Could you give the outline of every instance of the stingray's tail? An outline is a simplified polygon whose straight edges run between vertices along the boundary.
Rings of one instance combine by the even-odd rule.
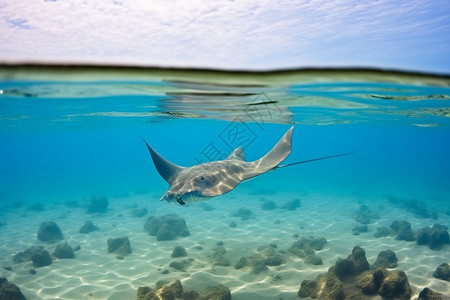
[[[323,157],[307,160],[293,163],[282,165],[277,166],[276,168],[282,168],[294,165],[306,163],[320,160],[332,158],[336,157],[349,155],[354,153],[356,152],[347,152],[349,153],[345,153],[329,156]]]

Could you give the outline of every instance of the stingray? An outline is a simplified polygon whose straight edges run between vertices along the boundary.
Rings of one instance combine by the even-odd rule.
[[[292,144],[292,135],[294,126],[292,126],[269,152],[258,160],[247,162],[244,153],[243,149],[240,145],[224,160],[203,163],[189,167],[184,167],[173,164],[166,159],[157,152],[143,139],[147,146],[155,166],[161,177],[167,181],[171,187],[163,196],[160,200],[164,200],[182,205],[189,204],[227,193],[236,188],[241,182],[255,177],[272,170],[303,163],[350,154],[351,153],[347,153],[317,158],[309,160],[282,165],[280,165],[288,156],[291,152]]]

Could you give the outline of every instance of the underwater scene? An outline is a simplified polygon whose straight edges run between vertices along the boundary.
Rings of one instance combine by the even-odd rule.
[[[0,299],[235,299],[450,299],[450,76],[372,69],[309,69],[263,72],[229,72],[214,70],[76,66],[2,65],[0,73]]]

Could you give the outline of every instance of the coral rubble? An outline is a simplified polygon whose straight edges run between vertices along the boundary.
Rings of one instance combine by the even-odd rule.
[[[299,297],[304,298],[309,297],[313,298],[341,300],[348,299],[368,299],[373,296],[377,295],[387,299],[410,299],[411,295],[411,291],[406,274],[402,271],[388,271],[387,269],[380,267],[370,270],[369,264],[366,258],[364,249],[356,246],[348,257],[344,259],[338,259],[335,265],[329,268],[327,273],[318,275],[315,280],[304,280],[301,284],[298,294]]]
[[[161,216],[149,216],[144,226],[144,230],[147,231],[150,236],[156,236],[157,240],[160,241],[174,240],[178,237],[185,237],[190,235],[188,228],[184,219],[175,214],[169,214]]]
[[[222,285],[211,287],[199,292],[195,291],[184,291],[181,282],[177,280],[171,283],[161,281],[157,282],[155,288],[145,287],[139,287],[137,291],[137,300],[175,300],[173,299],[182,300],[231,300],[231,294],[230,290],[226,287]]]
[[[0,277],[0,299],[3,300],[26,300],[25,296],[21,292],[19,287],[12,283],[7,280],[6,278]]]
[[[56,223],[52,222],[42,222],[40,226],[38,231],[37,236],[40,241],[51,243],[58,241],[63,239],[63,235],[59,227]]]
[[[120,255],[120,256],[124,256],[129,254],[133,252],[131,250],[129,238],[125,236],[126,237],[112,238],[108,239],[107,243],[108,253],[112,253]]]

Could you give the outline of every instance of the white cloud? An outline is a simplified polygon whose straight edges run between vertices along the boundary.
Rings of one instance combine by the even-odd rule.
[[[373,65],[414,68],[422,67],[418,61],[426,62],[431,52],[435,62],[442,58],[442,68],[450,68],[449,58],[450,7],[445,0],[429,1],[419,0],[391,1],[387,0],[369,1],[342,0],[336,1],[315,0],[307,1],[243,1],[185,1],[137,0],[133,1],[75,0],[40,1],[36,0],[0,0],[0,57],[7,59],[62,60],[97,61],[122,63],[133,62],[155,65],[182,65],[228,68],[252,68],[293,67],[324,64]],[[410,56],[410,66],[405,59]]]

